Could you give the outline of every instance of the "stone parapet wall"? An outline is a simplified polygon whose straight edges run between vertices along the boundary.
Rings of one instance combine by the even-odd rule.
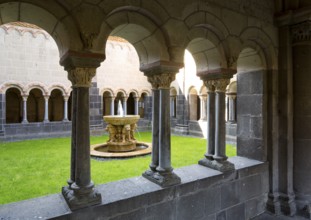
[[[240,157],[233,157],[228,160],[235,164],[236,170],[232,172],[223,173],[198,165],[193,165],[181,168],[175,170],[176,174],[181,177],[182,183],[172,187],[162,188],[142,177],[138,177],[132,178],[97,186],[98,191],[102,194],[103,199],[102,204],[82,209],[75,212],[70,212],[63,198],[58,194],[1,206],[0,209],[0,216],[4,218],[19,218],[32,219],[36,216],[61,220],[70,219],[80,220],[85,219],[119,220],[140,219],[186,220],[193,219],[205,219],[214,220],[218,219],[229,220],[240,220],[249,219],[264,212],[265,204],[267,199],[268,187],[268,164]],[[18,208],[19,212],[14,211]],[[37,209],[33,209],[34,205]]]
[[[69,136],[71,133],[71,122],[48,122],[46,123],[41,122],[37,123],[17,124],[5,124],[4,127],[5,131],[4,135],[0,140],[7,141],[15,141],[29,139],[47,138]]]

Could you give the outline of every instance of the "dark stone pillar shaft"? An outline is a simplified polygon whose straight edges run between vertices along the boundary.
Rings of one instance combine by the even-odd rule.
[[[153,89],[152,92],[153,97],[152,102],[153,113],[152,116],[152,160],[150,165],[150,169],[153,171],[156,171],[156,169],[159,164],[159,90],[157,89]]]
[[[76,158],[76,166],[75,183],[79,188],[84,187],[88,187],[91,185],[90,170],[90,141],[89,118],[89,88],[85,87],[80,87],[76,89],[77,91],[77,98],[76,102],[78,107],[76,111],[76,123],[75,121],[76,127],[76,143],[77,141],[76,150],[76,156],[79,158]]]
[[[77,102],[77,90],[74,86],[72,89],[72,102],[71,107],[72,105],[71,114],[72,127],[71,142],[71,160],[70,175],[70,179],[68,180],[68,184],[70,185],[75,181],[75,177],[76,151],[76,128]]]
[[[159,99],[160,97],[160,109],[159,120],[160,124],[159,129],[159,165],[157,169],[157,171],[162,172],[168,172],[172,171],[171,162],[171,142],[170,137],[171,139],[170,120],[170,93],[169,88],[163,88],[159,89],[160,94]]]
[[[207,109],[207,119],[208,117],[207,126],[207,152],[205,155],[206,158],[212,160],[212,158],[215,152],[215,105],[214,107],[215,99],[215,93],[214,91],[210,91],[208,92]]]
[[[214,159],[217,160],[225,160],[227,159],[226,152],[226,139],[225,114],[225,95],[224,91],[216,91],[215,110],[215,152]]]

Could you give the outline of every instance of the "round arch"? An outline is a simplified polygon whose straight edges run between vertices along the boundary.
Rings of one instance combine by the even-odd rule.
[[[48,95],[49,95],[49,91],[47,87],[47,86],[42,83],[38,82],[34,83],[32,83],[27,85],[26,88],[26,95],[29,95],[31,90],[36,89],[42,90],[41,91],[43,96]]]
[[[67,11],[56,2],[51,2],[48,4],[38,2],[34,4],[22,2],[10,1],[0,5],[1,9],[1,20],[0,25],[13,22],[24,22],[35,25],[43,29],[52,36],[56,43],[59,51],[60,57],[65,54],[69,50],[77,50],[82,48],[82,43],[78,41],[80,38],[77,30],[76,25],[71,16],[68,16]],[[63,18],[67,15],[67,18],[64,22]],[[66,31],[70,29],[70,32]]]
[[[22,96],[26,94],[25,86],[18,82],[7,82],[3,84],[0,87],[0,93],[4,94],[4,92],[5,94],[7,90],[11,88],[15,88],[19,90]]]
[[[102,24],[100,33],[98,39],[96,40],[98,48],[103,52],[107,42],[108,36],[117,36],[125,39],[133,45],[137,52],[139,57],[140,62],[140,66],[142,66],[153,63],[163,60],[170,60],[169,48],[168,44],[167,35],[161,28],[161,21],[158,20],[157,17],[150,12],[141,8],[129,7],[122,7],[114,10],[109,13]]]

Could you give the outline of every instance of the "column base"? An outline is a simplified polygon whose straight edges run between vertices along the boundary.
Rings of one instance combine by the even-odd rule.
[[[221,172],[225,172],[234,170],[235,168],[234,164],[233,164],[226,160],[225,161],[221,161],[211,160],[204,158],[198,162],[198,164],[209,168],[217,170]]]
[[[144,177],[154,183],[162,187],[167,187],[179,184],[181,183],[181,180],[179,176],[178,176],[173,172],[156,172],[151,170],[147,170],[141,175]]]
[[[275,193],[275,195],[271,193],[268,196],[268,200],[266,205],[266,209],[270,212],[276,215],[280,215],[293,216],[295,215],[297,210],[296,207],[295,196],[293,195],[288,195],[281,193]]]
[[[51,122],[47,119],[46,119],[42,122],[47,123]]]
[[[76,191],[75,191],[68,186],[66,186],[62,188],[62,194],[68,205],[71,210],[75,210],[99,204],[101,204],[102,201],[101,194],[97,192],[97,190],[93,188],[87,193],[81,193],[81,194]]]
[[[28,124],[29,123],[28,120],[24,120],[20,123],[24,124]]]
[[[281,215],[281,205],[279,200],[279,196],[276,192],[276,194],[270,193],[268,195],[268,200],[266,204],[266,207],[267,211],[268,211],[276,215]]]
[[[293,195],[283,194],[281,193],[279,197],[281,206],[281,209],[282,213],[288,216],[294,216],[296,213],[296,207],[295,196]]]

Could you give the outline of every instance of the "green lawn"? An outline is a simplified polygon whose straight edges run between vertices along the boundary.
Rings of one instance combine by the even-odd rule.
[[[70,150],[70,138],[55,138],[51,139],[44,139],[0,144],[0,165],[1,169],[0,176],[0,204],[12,202],[59,192],[61,191],[61,187],[66,185],[66,181],[69,176]],[[150,162],[150,156],[146,156],[128,159],[99,161],[92,159],[91,162],[92,180],[97,184],[138,176],[147,169]],[[172,166],[175,168],[197,163],[198,160],[202,158],[206,148],[206,140],[199,138],[172,136]],[[140,141],[151,142],[151,132],[143,132],[135,137]],[[91,144],[101,143],[107,141],[107,136],[95,137],[91,137]],[[227,156],[234,156],[236,153],[235,147],[227,145]]]

